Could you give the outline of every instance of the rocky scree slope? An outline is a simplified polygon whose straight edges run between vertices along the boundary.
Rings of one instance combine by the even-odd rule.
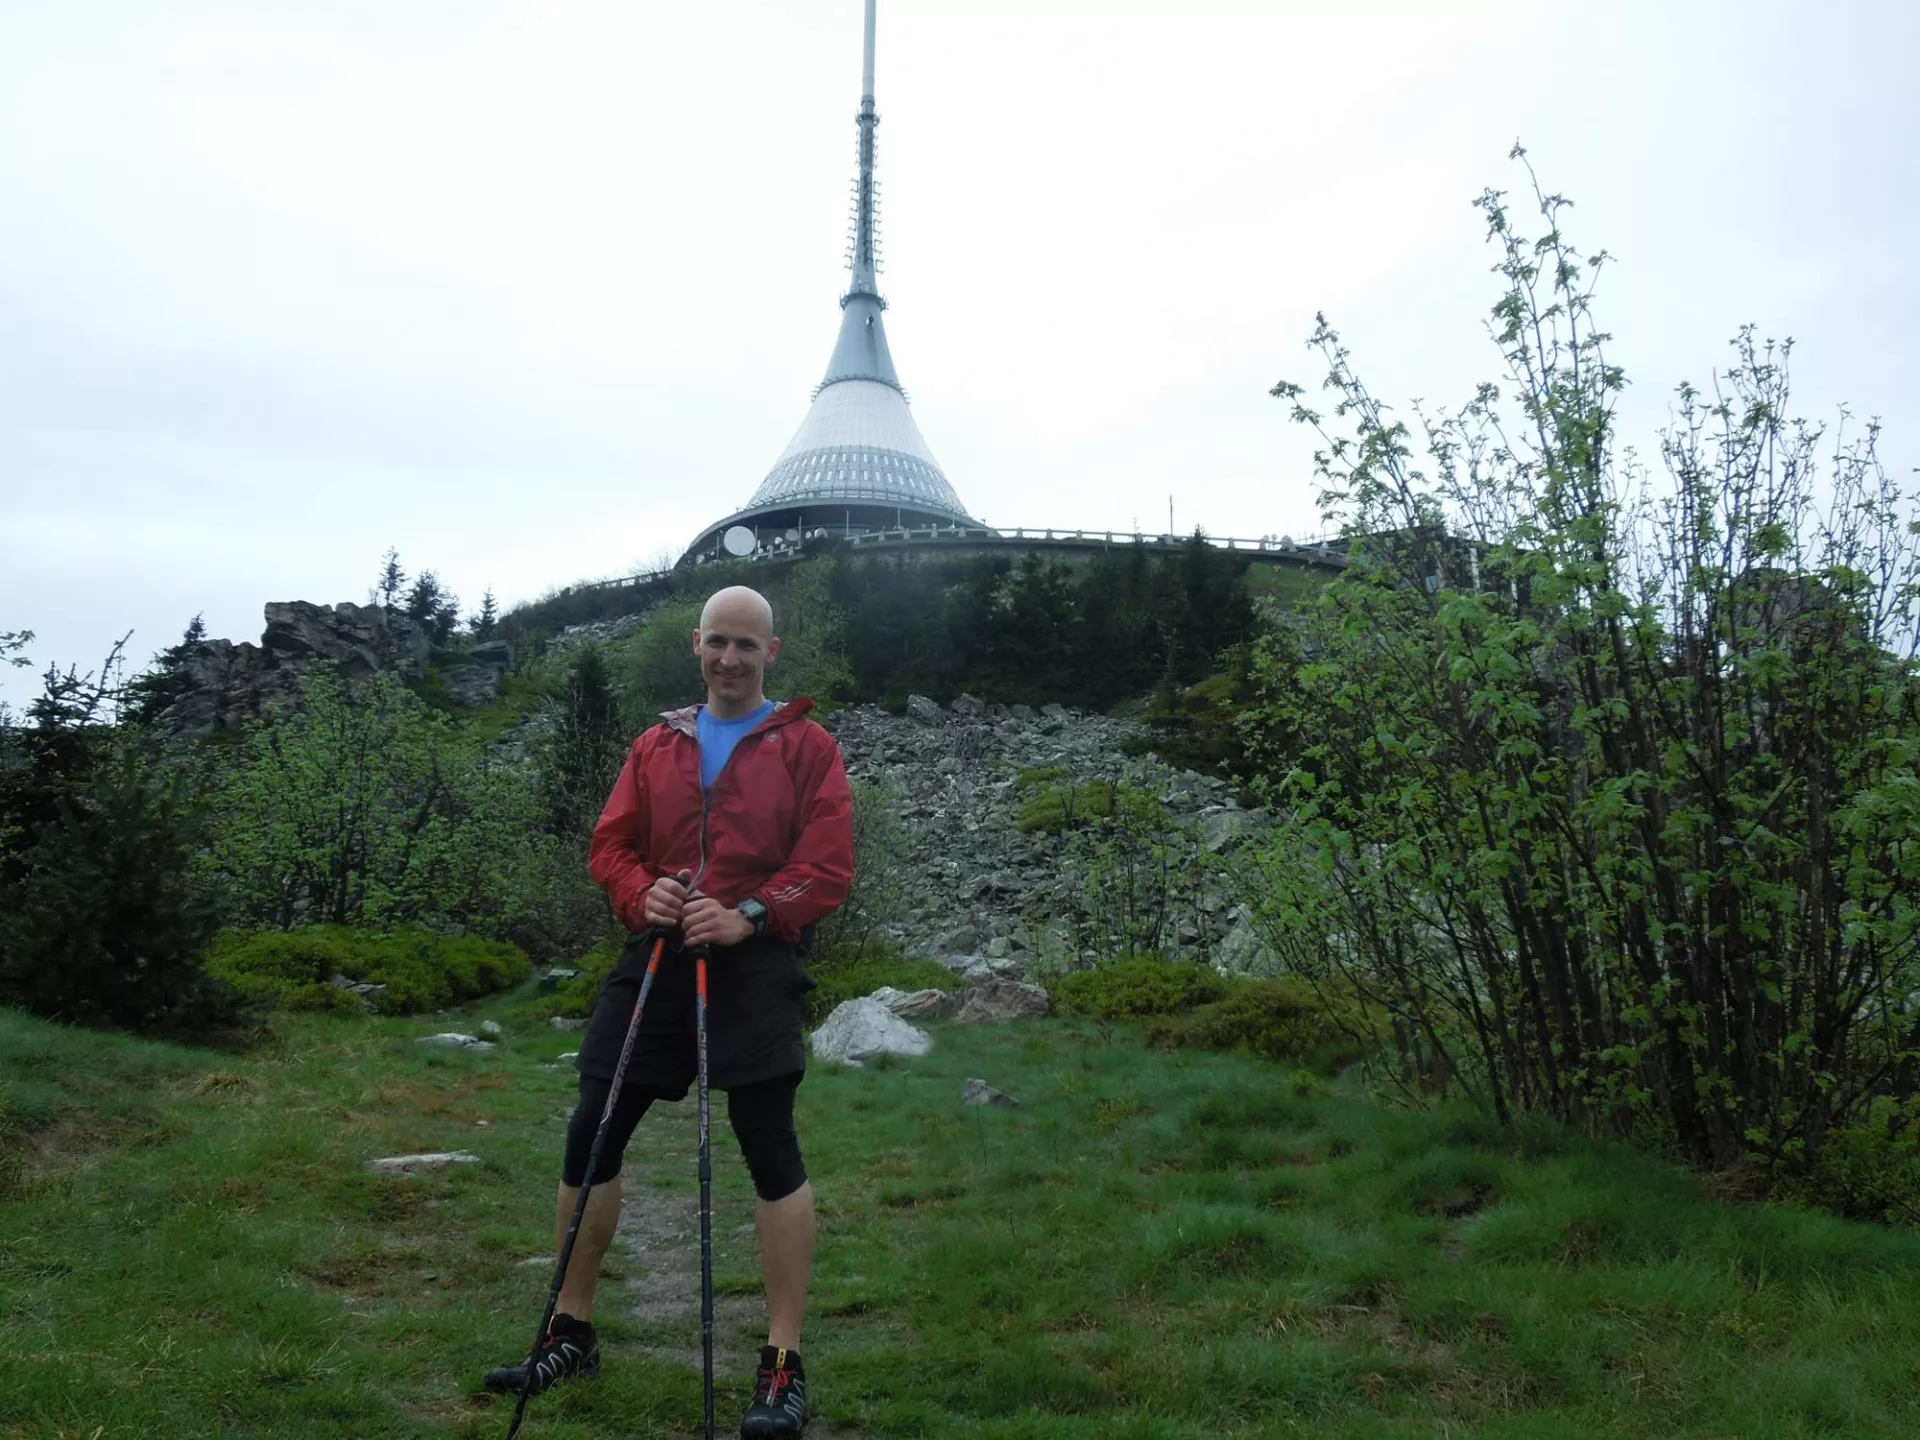
[[[1062,786],[1123,777],[1159,796],[1172,825],[1190,828],[1203,855],[1217,861],[1266,827],[1267,815],[1238,805],[1229,786],[1215,777],[1128,758],[1120,744],[1143,727],[1119,718],[1049,706],[999,706],[962,694],[947,708],[923,696],[911,697],[904,716],[868,704],[840,709],[826,719],[841,746],[851,778],[881,783],[892,795],[911,844],[898,860],[906,872],[907,906],[884,933],[910,954],[939,958],[982,957],[999,973],[1025,975],[1098,959],[1078,954],[1066,916],[1072,913],[1079,881],[1067,861],[1068,837],[1040,831],[1022,834],[1019,821],[1030,792],[1019,784],[1023,769],[1063,770]],[[1261,948],[1214,865],[1209,863],[1199,904],[1186,906],[1176,937],[1180,952],[1234,971],[1260,968]]]

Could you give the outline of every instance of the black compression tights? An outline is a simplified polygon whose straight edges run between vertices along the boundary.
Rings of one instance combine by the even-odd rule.
[[[807,1178],[794,1124],[794,1098],[802,1076],[794,1074],[727,1091],[728,1117],[761,1199],[775,1202],[797,1191]],[[610,1090],[609,1080],[582,1076],[580,1096],[568,1126],[562,1178],[567,1186],[577,1188],[583,1183],[595,1133]],[[659,1093],[632,1086],[623,1086],[615,1106],[594,1178],[596,1186],[618,1175],[626,1147],[638,1123]]]

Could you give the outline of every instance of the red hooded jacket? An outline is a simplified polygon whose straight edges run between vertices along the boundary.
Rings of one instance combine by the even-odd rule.
[[[739,742],[709,793],[702,792],[696,706],[668,713],[636,740],[593,833],[588,868],[630,930],[645,929],[644,892],[658,877],[706,871],[699,890],[731,906],[755,896],[768,908],[766,933],[797,942],[803,930],[841,905],[848,895],[854,867],[851,791],[837,743],[819,724],[807,718],[812,700],[785,701]]]

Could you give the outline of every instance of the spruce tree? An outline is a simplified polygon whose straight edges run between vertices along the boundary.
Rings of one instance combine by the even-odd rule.
[[[383,606],[389,609],[393,608],[397,598],[408,577],[400,565],[397,548],[389,548],[383,563],[383,567],[375,589]]]
[[[484,592],[481,610],[469,621],[470,634],[476,639],[484,640],[492,638],[498,628],[498,614],[496,601],[490,587]]]

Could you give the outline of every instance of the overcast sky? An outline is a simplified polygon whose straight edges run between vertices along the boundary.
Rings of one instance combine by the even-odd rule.
[[[212,634],[257,640],[265,600],[363,601],[388,545],[475,604],[489,585],[505,605],[578,578],[626,572],[678,547],[751,494],[802,418],[837,329],[859,85],[861,0],[495,4],[487,0],[0,1],[0,630],[36,630],[35,661],[90,664],[124,630],[142,662],[203,611]],[[1610,0],[1606,3],[881,0],[877,83],[889,339],[924,435],[970,511],[994,524],[1161,529],[1173,491],[1176,525],[1232,535],[1315,532],[1309,444],[1267,392],[1277,378],[1319,379],[1301,341],[1324,309],[1382,396],[1453,402],[1498,368],[1481,322],[1497,290],[1472,197],[1525,181],[1506,151],[1524,140],[1546,184],[1575,198],[1574,241],[1614,252],[1601,312],[1632,382],[1625,429],[1648,450],[1678,379],[1705,380],[1741,322],[1796,340],[1797,395],[1806,414],[1884,416],[1889,460],[1904,478],[1920,460],[1920,288],[1914,277],[1920,6],[1908,0]]]

